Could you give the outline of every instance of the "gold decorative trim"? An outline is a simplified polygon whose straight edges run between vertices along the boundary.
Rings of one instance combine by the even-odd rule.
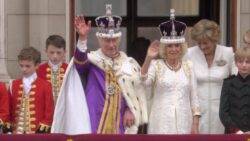
[[[35,94],[35,91],[30,91],[29,94],[30,96]]]
[[[46,124],[40,123],[39,126],[40,124],[40,129],[38,130],[43,131],[45,130],[45,132],[48,132],[50,130],[50,126]]]
[[[36,114],[37,113],[33,110],[31,110],[30,113],[32,115]]]
[[[30,128],[36,128],[36,125],[34,124],[30,124]]]
[[[71,138],[69,138],[65,141],[73,141],[73,139]]]
[[[35,117],[31,117],[30,120],[31,122],[36,121],[36,118]]]
[[[22,88],[22,93],[21,97],[16,98],[20,100],[20,102],[17,106],[16,112],[17,114],[16,119],[16,123],[15,123],[16,125],[14,131],[14,133],[27,133],[31,132],[31,128],[29,127],[30,125],[30,115],[29,111],[30,112],[29,108],[30,98],[29,100],[30,96],[31,95],[25,95],[24,92],[23,87],[20,87],[21,90]],[[19,92],[21,91],[20,89]]]
[[[88,62],[87,58],[85,61],[80,61],[75,58],[74,57],[74,62],[77,64],[82,65],[86,64]]]
[[[29,108],[35,108],[35,105],[34,104],[30,104]]]
[[[52,71],[51,70],[51,68],[47,67],[46,70],[48,72]]]
[[[65,72],[64,68],[60,68],[61,73],[62,72]]]
[[[11,127],[11,123],[9,122],[5,122],[4,124],[9,130]]]
[[[35,98],[29,98],[30,103],[31,102],[35,101]]]
[[[115,134],[119,133],[120,115],[119,111],[120,107],[120,102],[121,98],[120,93],[121,95],[121,89],[119,86],[117,78],[112,70],[106,70],[105,73],[107,82],[106,85],[106,89],[109,89],[110,86],[110,88],[109,92],[106,93],[106,94],[103,112],[102,113],[97,133],[106,134]],[[111,88],[111,84],[113,85],[112,90]]]

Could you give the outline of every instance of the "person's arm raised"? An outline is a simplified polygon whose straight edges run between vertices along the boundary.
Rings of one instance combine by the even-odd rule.
[[[151,60],[157,58],[159,54],[159,46],[160,42],[157,40],[156,40],[152,42],[149,47],[147,53],[144,63],[141,69],[141,74],[142,76],[147,74],[148,70]]]
[[[77,47],[75,48],[74,57],[74,62],[76,67],[78,71],[79,72],[83,72],[84,69],[89,67],[88,66],[89,62],[87,56],[87,38],[91,28],[91,21],[86,22],[84,18],[84,16],[76,16],[74,21],[75,29],[79,36],[78,42],[77,43]]]

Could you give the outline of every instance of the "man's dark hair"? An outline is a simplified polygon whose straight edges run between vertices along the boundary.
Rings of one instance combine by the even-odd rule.
[[[46,50],[50,44],[51,45],[52,45],[58,48],[63,48],[65,51],[66,45],[64,38],[58,35],[52,35],[48,37],[46,41]]]

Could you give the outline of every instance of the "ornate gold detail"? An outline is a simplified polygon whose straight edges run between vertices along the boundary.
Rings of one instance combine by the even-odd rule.
[[[30,127],[32,128],[36,128],[36,125],[35,124],[31,124]]]
[[[37,112],[31,110],[30,113],[32,115],[33,115]]]
[[[64,68],[60,68],[60,72],[65,72]]]
[[[190,62],[186,61],[188,62],[184,62],[183,65],[183,69],[186,76],[187,76],[190,82],[191,78],[191,66]]]
[[[46,67],[46,71],[49,72],[52,70],[48,67],[47,69]]]
[[[120,118],[119,113],[121,96],[121,88],[119,87],[118,80],[114,73],[110,68],[108,71],[107,69],[105,73],[107,81],[106,82],[107,92],[105,100],[103,112],[101,117],[99,126],[98,127],[98,131],[96,132],[103,134],[115,134],[119,132],[119,128]]]
[[[31,102],[35,101],[35,98],[30,98],[29,101]]]
[[[36,120],[34,117],[35,113],[35,111],[29,109],[36,107],[35,106],[35,104],[29,104],[35,100],[34,96],[33,98],[32,96],[36,93],[34,91],[30,91],[30,93],[28,95],[24,93],[23,87],[20,87],[20,89],[23,89],[18,91],[19,93],[21,90],[22,94],[21,97],[17,99],[20,100],[20,104],[17,105],[16,114],[17,114],[15,126],[15,130],[14,132],[18,134],[27,133],[33,133],[35,132],[31,129],[35,127],[35,125],[31,125],[31,121],[32,122]],[[32,88],[34,88],[37,86],[33,85],[32,84]]]
[[[47,78],[51,78],[51,75],[49,74],[46,75]]]
[[[42,131],[46,130],[44,131],[47,132],[50,130],[50,126],[42,123],[40,123],[40,130]]]
[[[56,103],[60,89],[63,79],[64,75],[64,70],[61,65],[57,71],[55,71],[54,72],[51,68],[49,69],[53,71],[48,72],[49,74],[46,75],[49,80],[47,81],[51,82],[52,86],[53,95],[54,103]]]
[[[30,104],[29,108],[35,108],[35,105],[34,104]]]
[[[30,91],[29,94],[31,96],[35,94],[35,92],[34,91]]]

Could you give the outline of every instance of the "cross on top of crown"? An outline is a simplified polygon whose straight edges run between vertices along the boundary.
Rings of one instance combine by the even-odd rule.
[[[173,20],[175,19],[175,9],[170,9],[170,19]]]
[[[106,15],[110,15],[108,16],[112,15],[112,5],[110,4],[106,4]]]

